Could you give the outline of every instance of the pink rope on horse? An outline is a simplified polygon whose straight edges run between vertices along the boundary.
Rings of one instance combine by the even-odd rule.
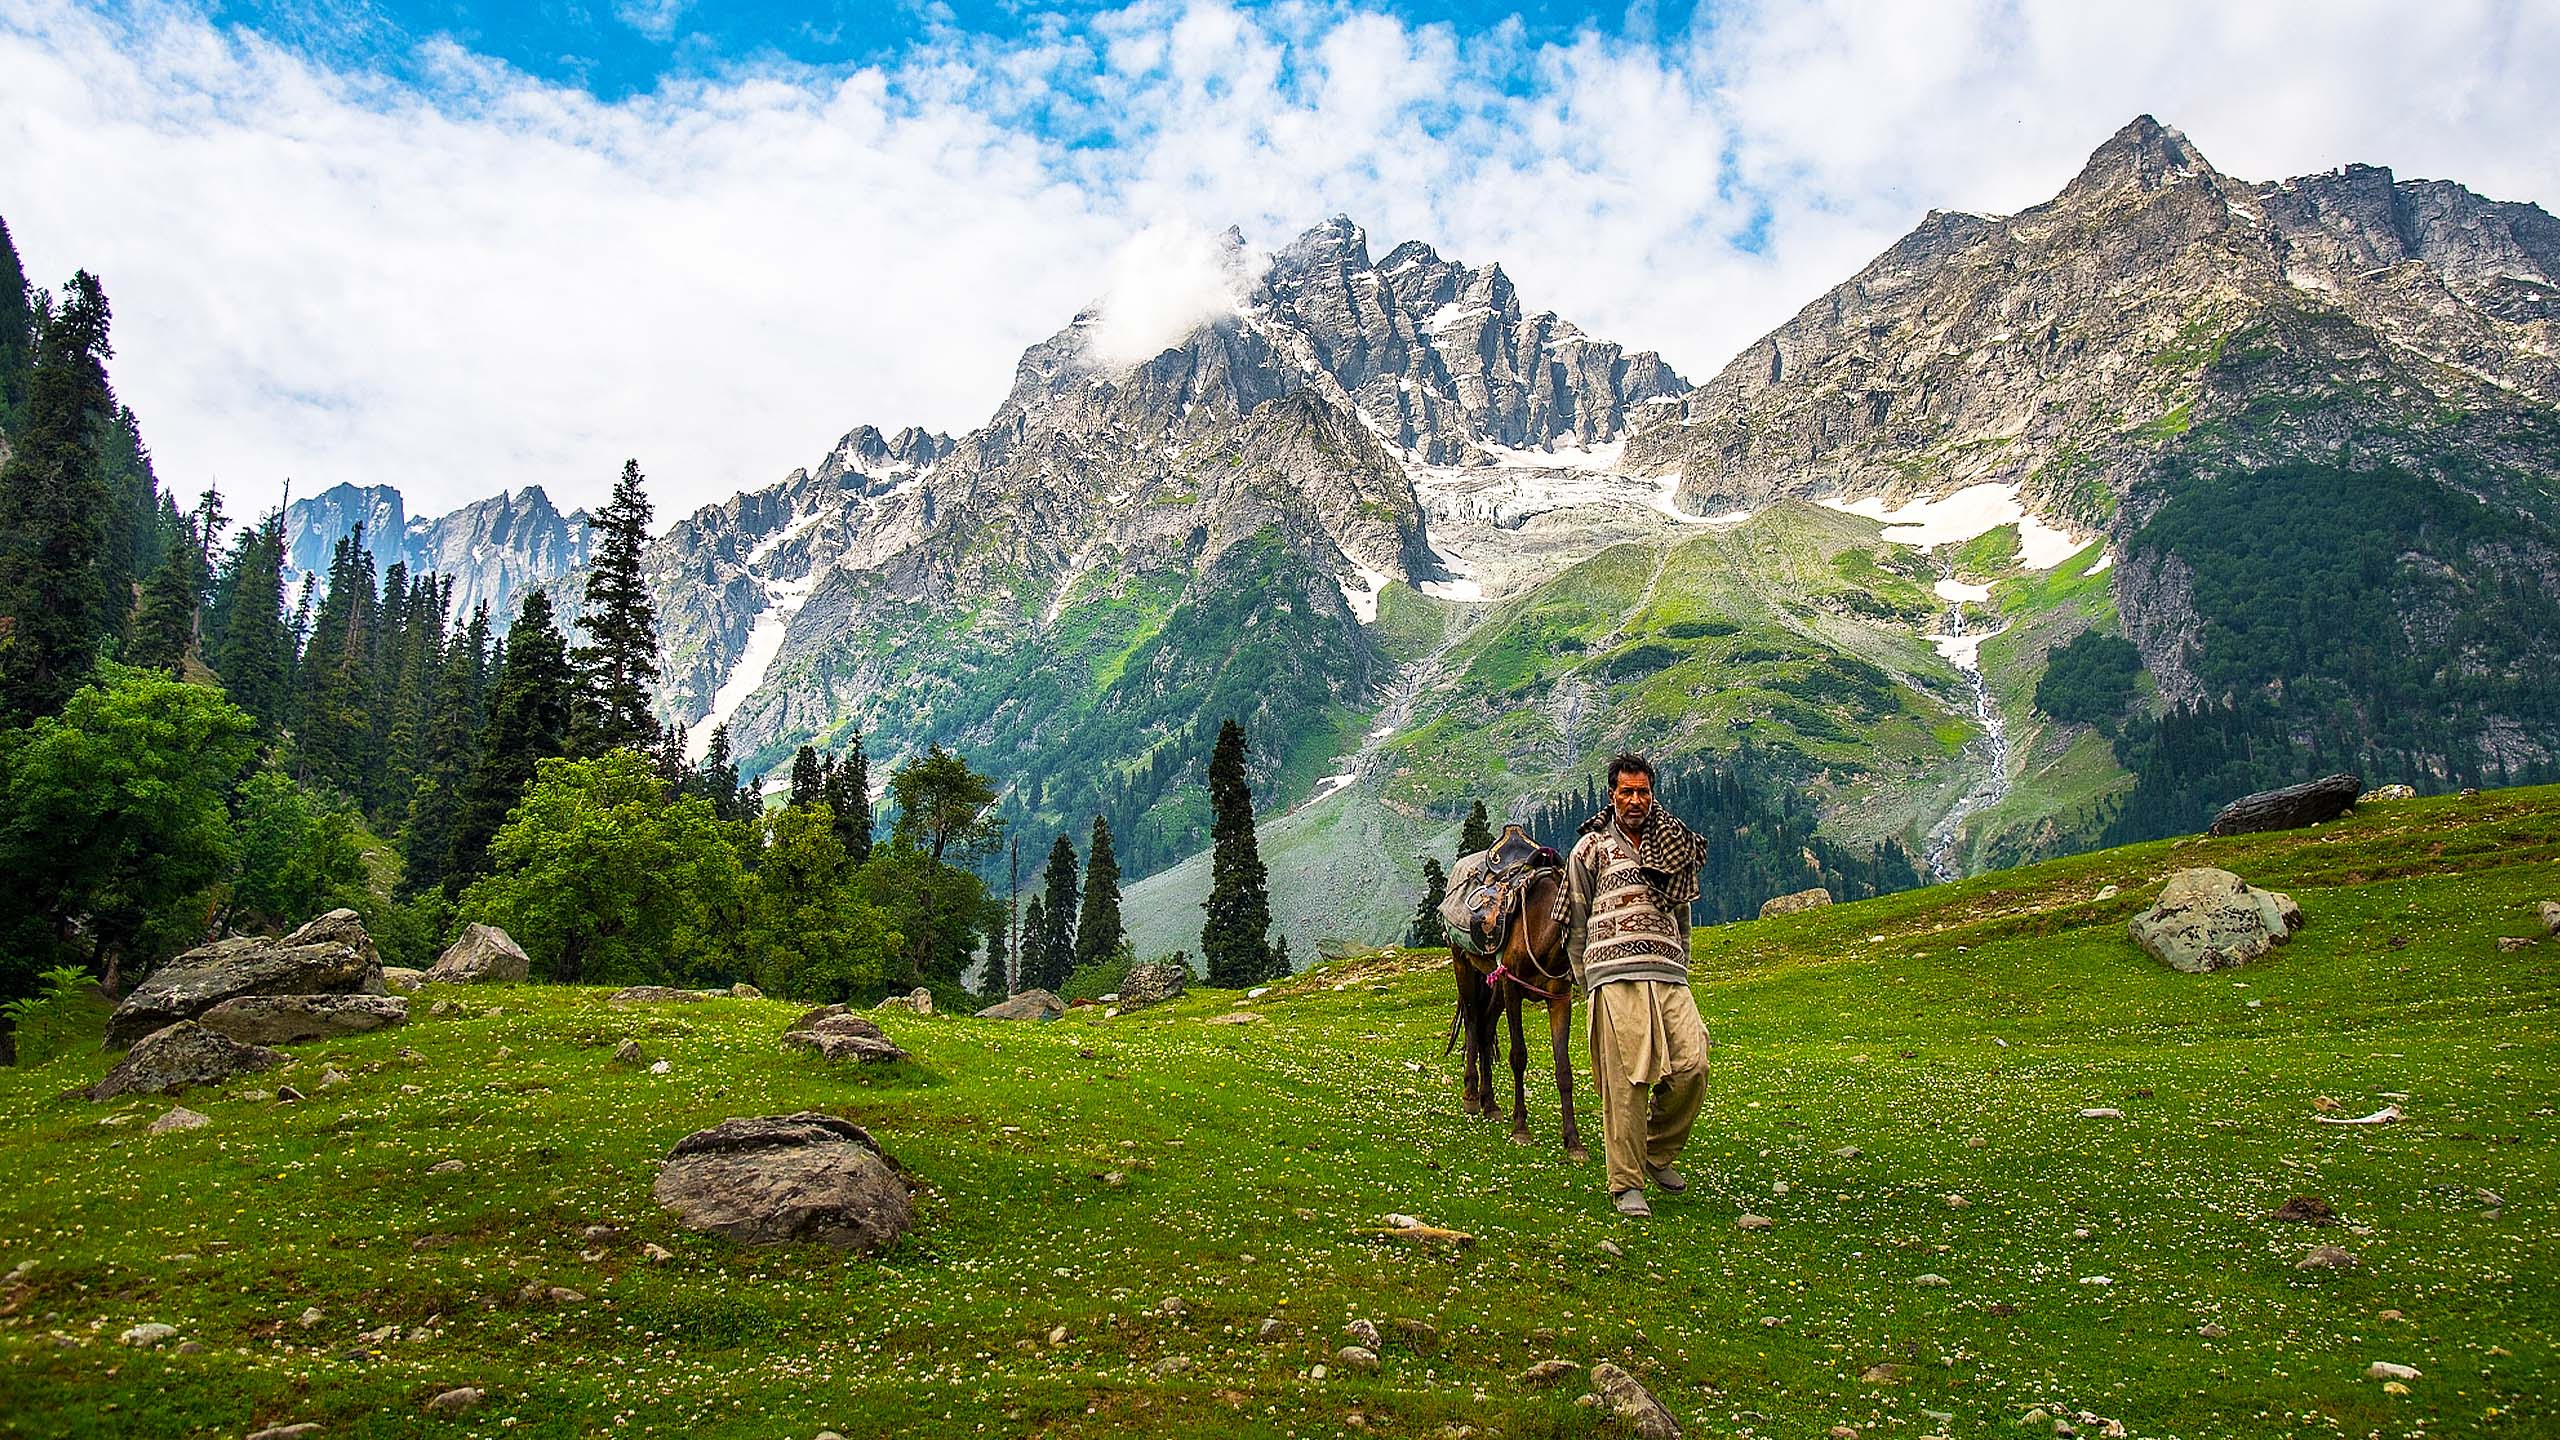
[[[1527,992],[1550,1001],[1555,1001],[1563,998],[1536,987],[1512,971],[1506,961],[1496,967],[1487,977],[1487,985],[1496,985],[1507,979]]]

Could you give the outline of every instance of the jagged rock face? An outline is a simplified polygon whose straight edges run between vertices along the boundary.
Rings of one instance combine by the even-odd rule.
[[[2227,342],[2260,321],[2275,326],[2274,344],[2324,365],[2346,360],[2445,405],[2498,402],[2500,386],[2545,404],[2560,400],[2560,224],[2535,206],[2493,203],[2443,181],[2398,182],[2371,166],[2265,185],[2223,176],[2178,132],[2143,116],[2112,138],[2054,200],[2009,218],[1933,213],[1907,237],[1747,351],[1627,446],[1630,469],[1679,468],[1681,500],[1704,512],[1762,504],[1779,495],[1929,495],[1976,481],[2020,483],[2034,509],[2096,525],[2190,429],[2238,411],[2255,391],[2214,381]]]
[[[408,519],[400,492],[389,486],[361,487],[341,484],[287,508],[286,541],[290,587],[308,573],[323,585],[336,543],[363,524],[367,547],[381,568],[404,562],[413,574],[431,571],[453,579],[452,616],[458,623],[484,602],[501,634],[526,590],[549,583],[585,565],[591,549],[588,518],[583,510],[562,515],[539,485],[477,501],[440,517]]]

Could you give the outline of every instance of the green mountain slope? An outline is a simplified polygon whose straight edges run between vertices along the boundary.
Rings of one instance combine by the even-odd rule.
[[[461,1008],[390,1032],[301,1048],[292,1071],[181,1098],[211,1125],[153,1137],[162,1099],[92,1106],[56,1096],[105,1068],[94,1054],[0,1075],[0,1357],[12,1379],[0,1434],[224,1434],[311,1420],[334,1436],[642,1432],[727,1435],[1044,1433],[1606,1433],[1572,1397],[1515,1378],[1547,1357],[1626,1366],[1694,1433],[1819,1434],[1837,1423],[1919,1433],[2010,1433],[2030,1407],[2121,1421],[2132,1435],[2222,1435],[2264,1413],[2351,1432],[2523,1435],[2553,1385],[2560,1262],[2549,1094],[2560,1075],[2552,944],[2505,954],[2492,939],[2535,930],[2530,903],[2560,890],[2560,788],[2384,805],[2310,832],[2123,848],[1813,913],[1701,932],[1699,1002],[1717,1044],[1708,1110],[1686,1161],[1694,1189],[1640,1226],[1608,1216],[1595,1170],[1561,1160],[1551,1095],[1532,1094],[1533,1148],[1459,1116],[1440,961],[1386,954],[1321,968],[1250,1004],[1259,1024],[1209,1026],[1242,997],[1216,991],[1114,1020],[1088,1009],[1054,1025],[885,1016],[916,1064],[870,1073],[827,1069],[774,1043],[795,1008],[775,1000],[615,1010],[597,993],[535,986],[428,992]],[[923,1186],[920,1229],[881,1260],[740,1248],[678,1229],[648,1199],[653,1163],[680,1136],[729,1114],[841,1113],[871,1128]],[[2121,926],[2170,870],[2217,863],[2298,898],[2310,928],[2246,971],[2181,977],[2138,955]],[[1410,1250],[1366,1234],[1391,1210],[1472,1233],[1457,1253]],[[1350,1370],[1334,1355],[1354,1317],[1385,1333],[1380,1370]],[[486,1388],[489,1404],[457,1423],[422,1419],[426,1399],[462,1384]],[[2266,1218],[2293,1194],[2327,1200],[2348,1225],[2321,1231]],[[201,1351],[124,1349],[114,1337],[139,1322],[168,1323]],[[2318,1124],[2321,1097],[2356,1115],[2406,1095],[2400,1124]],[[607,1060],[624,1037],[672,1063],[663,1077]],[[2351,1270],[2296,1269],[2323,1242],[2357,1252]],[[2365,1375],[2375,1360],[2419,1369],[2403,1397]],[[245,1094],[280,1077],[313,1097],[282,1107]],[[579,1301],[526,1300],[527,1285],[571,1287]]]

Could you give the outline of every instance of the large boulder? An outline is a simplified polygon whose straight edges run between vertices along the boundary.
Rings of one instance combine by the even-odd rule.
[[[152,971],[111,1016],[106,1037],[109,1048],[121,1047],[181,1020],[192,1020],[225,1001],[246,995],[386,994],[379,955],[354,911],[340,908],[315,919],[281,939],[250,937],[225,940],[184,952]]]
[[[1141,1005],[1158,1003],[1176,998],[1186,991],[1191,979],[1188,966],[1178,960],[1137,962],[1127,968],[1118,991],[1122,1005]]]
[[[2334,819],[2355,805],[2364,788],[2360,776],[2341,773],[2297,785],[2256,793],[2230,803],[2218,814],[2206,834],[2217,837],[2305,827]]]
[[[406,1023],[409,1000],[397,995],[295,995],[291,996],[244,996],[223,1002],[202,1014],[200,1024],[244,1045],[279,1045],[354,1035]]]
[[[445,950],[425,977],[428,983],[525,983],[529,978],[530,958],[504,929],[476,922],[467,926],[456,942]]]
[[[104,1078],[81,1093],[93,1103],[132,1093],[173,1094],[194,1086],[215,1084],[241,1074],[257,1072],[285,1063],[289,1057],[278,1051],[255,1044],[243,1044],[191,1020],[182,1020],[137,1039],[129,1052]]]
[[[903,1049],[890,1041],[876,1023],[839,1005],[810,1012],[786,1031],[781,1040],[786,1047],[810,1050],[831,1062],[848,1060],[861,1064],[894,1062],[910,1058]]]
[[[875,1011],[895,1009],[903,1009],[919,1015],[931,1015],[935,1013],[933,1000],[930,992],[926,987],[914,987],[906,996],[890,996],[873,1007]]]
[[[621,988],[608,997],[609,1003],[620,1005],[658,1003],[696,1003],[712,998],[706,993],[658,985],[635,985]]]
[[[2202,973],[2234,967],[2258,958],[2286,940],[2305,923],[2299,908],[2289,896],[2252,887],[2230,872],[2211,868],[2182,870],[2169,878],[2156,905],[2129,921],[2129,935],[2147,954],[2184,973]]]
[[[1060,1018],[1067,1007],[1059,997],[1046,989],[1032,988],[1015,994],[976,1013],[979,1018],[1050,1021]]]
[[[1805,890],[1772,898],[1764,902],[1758,913],[1761,919],[1830,905],[1834,902],[1828,891],[1820,887],[1813,887]]]
[[[784,1116],[733,1118],[687,1136],[673,1148],[652,1189],[656,1199],[689,1226],[753,1246],[808,1241],[871,1252],[890,1244],[913,1224],[910,1191],[904,1176],[862,1127],[815,1111]]]

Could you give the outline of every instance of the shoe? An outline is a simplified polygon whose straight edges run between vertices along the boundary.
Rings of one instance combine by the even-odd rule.
[[[1631,1217],[1649,1217],[1652,1212],[1640,1189],[1631,1188],[1616,1193],[1613,1197],[1613,1204],[1619,1215]]]
[[[1648,1175],[1660,1189],[1669,1194],[1678,1194],[1686,1189],[1688,1183],[1675,1168],[1668,1165],[1657,1167],[1648,1163],[1645,1168]]]

